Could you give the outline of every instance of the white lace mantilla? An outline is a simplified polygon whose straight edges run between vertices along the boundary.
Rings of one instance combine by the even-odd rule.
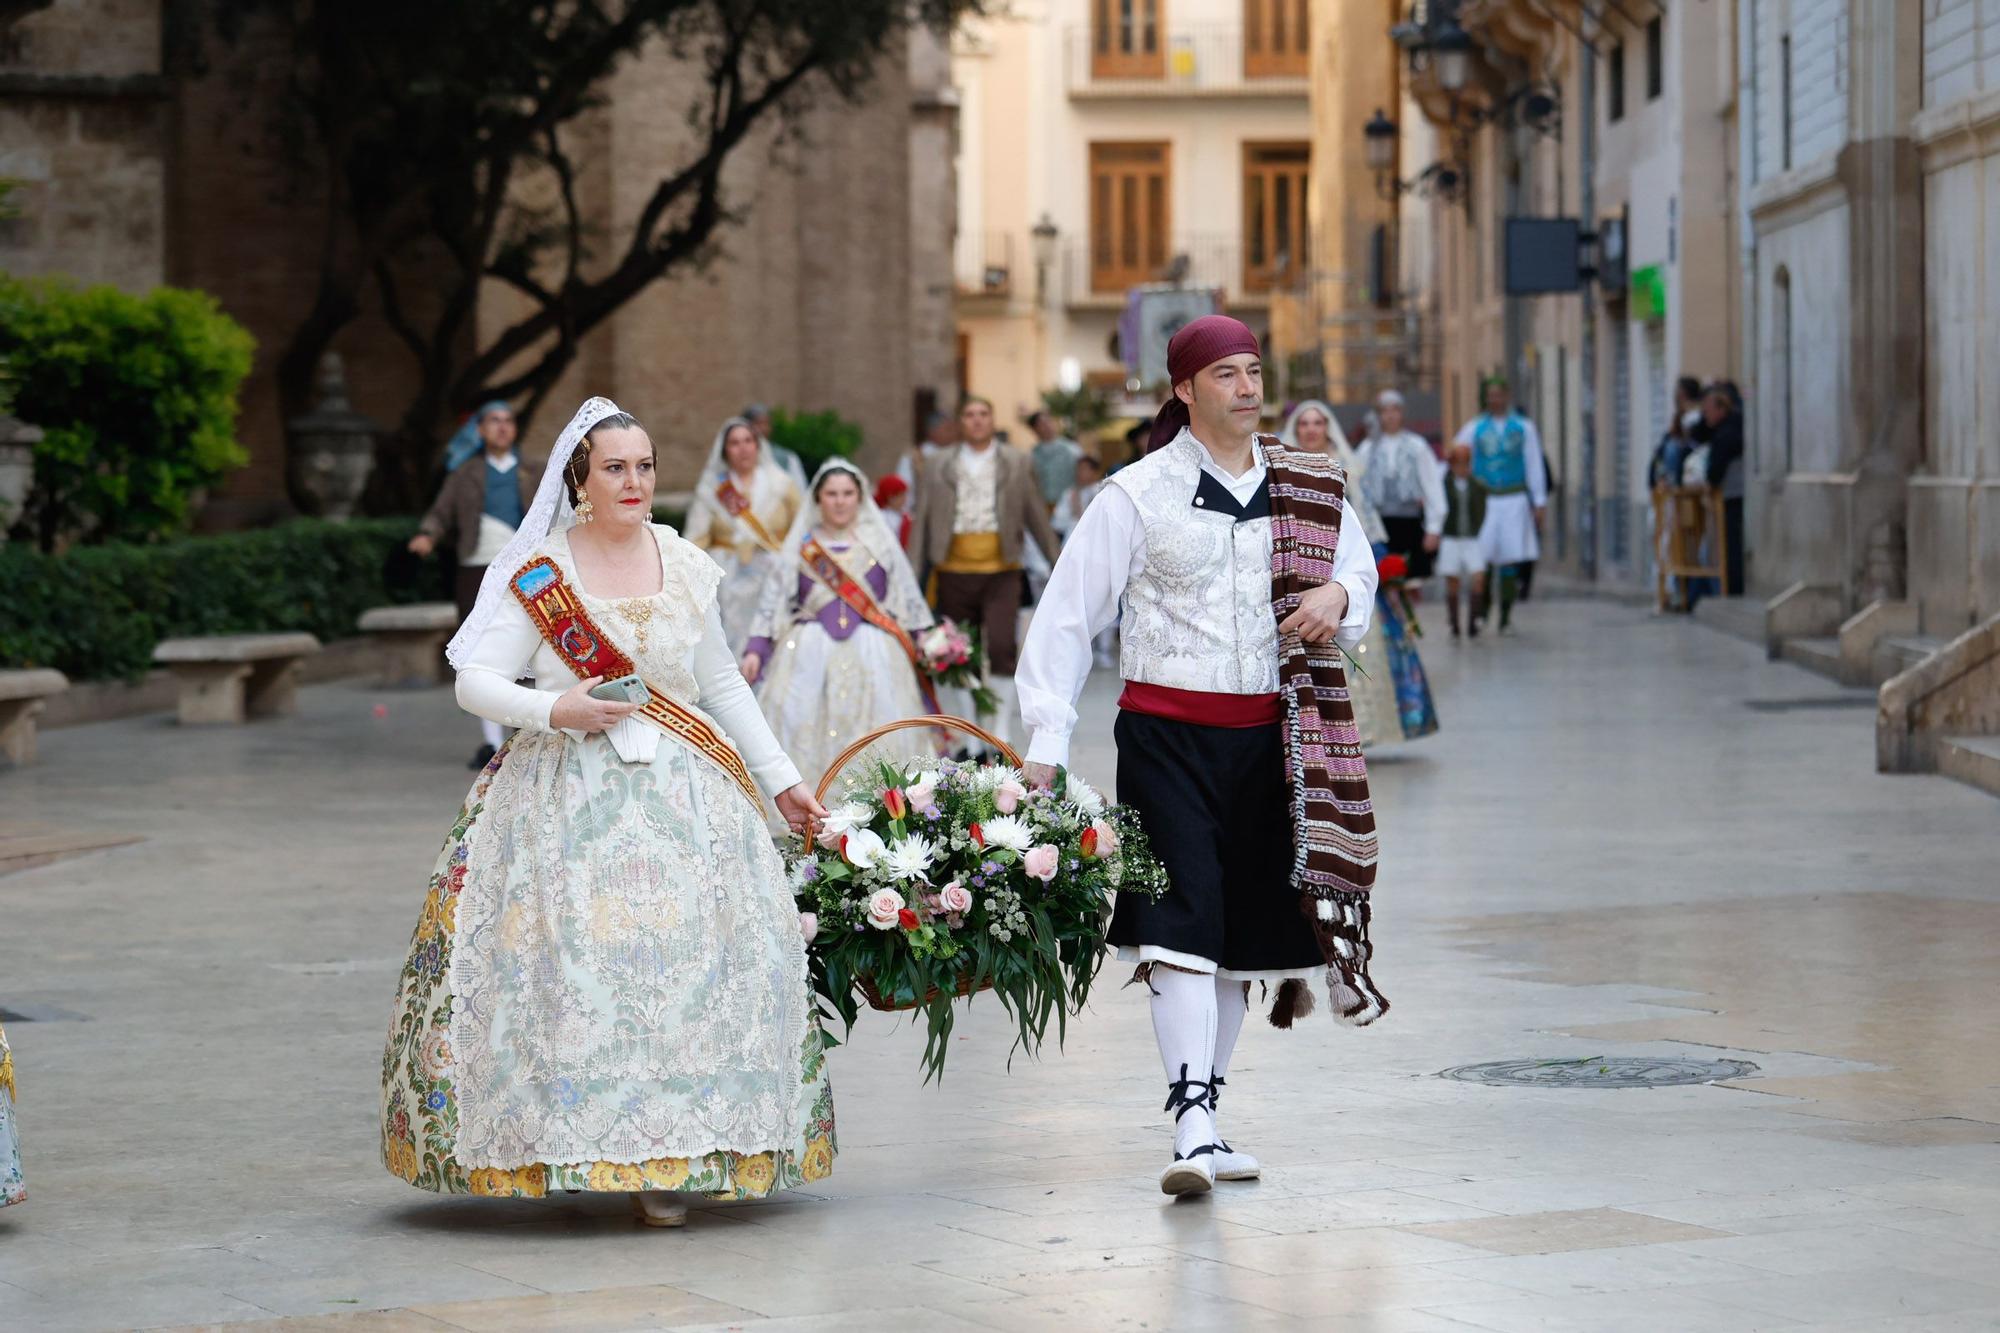
[[[758,813],[716,765],[679,743],[660,744],[650,763],[626,763],[602,734],[577,742],[560,733],[517,734],[472,832],[454,932],[451,1035],[460,1077],[457,1158],[466,1169],[594,1162],[631,1163],[725,1150],[752,1153],[791,1145],[801,1132],[799,1051],[807,1033],[808,982],[804,945],[782,864]],[[717,578],[712,563],[677,539],[665,552],[666,586],[653,598],[609,603],[585,593],[560,534],[545,545],[592,613],[656,687],[686,703],[696,697],[692,658]]]

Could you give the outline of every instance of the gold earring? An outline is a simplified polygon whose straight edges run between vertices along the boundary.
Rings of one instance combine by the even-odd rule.
[[[585,524],[591,522],[594,517],[594,504],[587,498],[581,501],[576,507],[577,522]]]

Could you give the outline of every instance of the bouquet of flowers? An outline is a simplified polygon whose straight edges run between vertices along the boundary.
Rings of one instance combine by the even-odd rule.
[[[984,659],[977,634],[944,617],[928,629],[919,632],[915,639],[922,670],[935,684],[965,689],[970,693],[977,711],[990,714],[997,708],[997,697],[986,684]]]
[[[1061,774],[1056,789],[1031,791],[1013,766],[944,762],[918,769],[882,764],[856,779],[793,866],[793,886],[809,948],[815,990],[850,1029],[857,1018],[856,989],[878,1010],[920,1010],[927,1024],[926,1080],[941,1075],[957,999],[990,989],[1018,1026],[1017,1048],[1037,1051],[1053,1016],[1060,1046],[1068,1015],[1084,1005],[1098,971],[1113,891],[1158,897],[1169,885],[1131,808],[1112,804],[1073,775]]]

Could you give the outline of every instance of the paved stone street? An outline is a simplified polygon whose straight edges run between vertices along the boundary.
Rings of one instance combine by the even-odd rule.
[[[941,1087],[918,1082],[919,1033],[874,1014],[832,1058],[843,1155],[825,1188],[758,1205],[705,1207],[682,1233],[634,1228],[622,1200],[583,1195],[519,1202],[433,1197],[394,1180],[377,1162],[375,1102],[389,1003],[430,860],[463,791],[476,731],[443,689],[401,694],[345,684],[307,690],[296,720],[187,732],[160,716],[45,733],[40,766],[0,772],[0,825],[138,836],[139,841],[0,878],[0,1004],[16,1051],[29,1203],[0,1213],[0,1328],[42,1330],[291,1319],[357,1329],[1139,1329],[1490,1330],[1985,1329],[2000,1326],[2000,1037],[1992,961],[2000,933],[2000,803],[1940,778],[1875,776],[1866,701],[1710,630],[1606,602],[1535,602],[1517,639],[1452,646],[1436,613],[1426,651],[1445,725],[1439,736],[1376,756],[1384,851],[1376,975],[1396,1007],[1375,1029],[1246,1030],[1224,1128],[1266,1162],[1267,1178],[1176,1205],[1153,1186],[1169,1144],[1145,999],[1110,973],[1063,1053],[1012,1067],[995,1005],[973,1005]],[[1626,1090],[1488,1086],[1436,1077],[1468,1062],[1645,1056],[1748,1061],[1756,1071],[1721,1085]],[[1094,682],[1079,769],[1108,784],[1111,681]]]

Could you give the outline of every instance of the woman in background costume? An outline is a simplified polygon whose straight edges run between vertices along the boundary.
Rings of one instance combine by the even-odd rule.
[[[13,1112],[15,1091],[14,1068],[4,1029],[0,1029],[0,1207],[22,1202],[26,1195]]]
[[[904,552],[868,493],[867,479],[852,463],[837,458],[822,465],[768,580],[742,665],[745,678],[757,684],[760,703],[781,745],[808,775],[818,775],[855,738],[886,723],[937,711],[927,679],[917,665],[916,636],[935,623]],[[898,737],[883,758],[906,758],[912,745],[907,737]]]
[[[832,1100],[810,997],[805,942],[783,864],[766,827],[765,795],[796,829],[821,810],[766,726],[721,634],[716,563],[651,518],[653,449],[640,426],[605,399],[591,398],[563,432],[521,531],[491,568],[472,615],[449,646],[461,707],[517,730],[473,785],[437,859],[400,983],[384,1058],[381,1135],[386,1166],[408,1182],[433,1192],[535,1197],[560,1189],[626,1192],[646,1225],[680,1225],[689,1193],[753,1198],[827,1176],[834,1156]],[[637,673],[645,683],[638,700],[602,701],[589,689]]]
[[[802,503],[801,489],[774,459],[750,422],[739,417],[724,422],[701,471],[685,526],[685,539],[709,553],[724,573],[718,596],[725,637],[733,653],[740,656],[749,637],[767,576],[778,562],[778,553]]]
[[[1357,650],[1359,669],[1349,677],[1351,699],[1364,746],[1397,740],[1417,739],[1438,730],[1437,713],[1416,646],[1413,624],[1401,591],[1385,580],[1377,587],[1375,613],[1368,632]],[[1330,406],[1319,400],[1308,400],[1293,408],[1280,435],[1287,447],[1315,453],[1331,453],[1347,468],[1351,483],[1345,495],[1346,506],[1359,517],[1379,562],[1387,551],[1385,526],[1366,498],[1361,481],[1365,470],[1349,445]]]

